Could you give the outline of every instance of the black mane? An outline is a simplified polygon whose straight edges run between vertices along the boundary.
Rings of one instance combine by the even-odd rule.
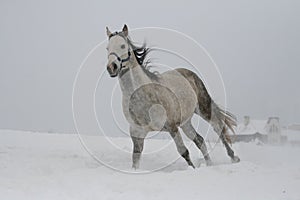
[[[133,43],[128,37],[127,39],[128,43],[131,47],[134,53],[136,59],[139,64],[142,68],[143,70],[149,78],[157,80],[159,76],[157,75],[160,74],[156,71],[154,72],[150,71],[150,69],[152,66],[150,65],[151,63],[149,59],[147,61],[146,58],[147,56],[150,51],[152,51],[153,50],[148,47],[147,48],[145,41],[142,46],[138,46]]]

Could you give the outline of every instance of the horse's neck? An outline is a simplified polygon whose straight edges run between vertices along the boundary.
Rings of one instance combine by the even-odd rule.
[[[134,91],[142,86],[146,84],[151,83],[151,80],[146,74],[140,65],[137,65],[129,69],[129,71],[128,71],[119,78],[121,88],[123,95],[128,96],[128,95],[131,96]]]

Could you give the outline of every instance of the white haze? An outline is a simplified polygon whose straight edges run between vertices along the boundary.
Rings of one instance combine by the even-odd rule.
[[[220,69],[226,88],[228,109],[237,115],[240,119],[245,115],[249,115],[253,118],[264,119],[270,116],[279,116],[284,124],[300,122],[299,68],[300,60],[299,53],[300,41],[299,37],[300,29],[300,2],[291,0],[283,1],[262,0],[244,1],[195,1],[191,2],[181,1],[126,1],[119,2],[113,1],[9,1],[0,1],[0,56],[0,129],[13,129],[64,132],[74,132],[71,103],[73,82],[77,71],[81,63],[89,51],[97,44],[106,39],[105,29],[107,25],[113,30],[119,30],[126,22],[130,28],[137,28],[147,26],[163,27],[178,30],[187,34],[194,38],[208,50]],[[110,80],[107,84],[113,84],[115,80]]]

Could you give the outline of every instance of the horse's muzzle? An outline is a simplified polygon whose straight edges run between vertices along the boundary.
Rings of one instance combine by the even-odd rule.
[[[107,65],[107,70],[109,73],[111,77],[116,77],[118,74],[118,67],[116,63],[112,62],[111,64]]]

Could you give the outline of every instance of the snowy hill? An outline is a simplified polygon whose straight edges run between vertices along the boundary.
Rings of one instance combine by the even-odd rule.
[[[120,150],[131,153],[131,142],[129,138],[108,138],[119,145],[120,149],[107,147],[106,138],[101,137],[96,140],[101,152],[100,157],[114,166],[133,173],[124,173],[110,169],[96,162],[83,148],[77,136],[73,134],[47,134],[2,130],[0,134],[0,199],[8,200],[13,199],[65,199],[79,200],[88,199],[120,199],[124,200],[131,199],[228,199],[232,200],[237,199],[273,199],[300,199],[300,161],[299,157],[300,147],[257,145],[253,143],[244,143],[234,144],[233,147],[242,161],[236,164],[231,164],[222,145],[217,144],[210,154],[215,166],[207,167],[203,164],[198,168],[194,170],[187,167],[183,159],[179,159],[165,168],[154,172],[143,174],[135,174],[148,168],[168,161],[168,155],[163,154],[155,157],[147,156],[147,152],[159,147],[163,147],[168,140],[159,140],[151,139],[146,141],[145,151],[139,171],[132,170],[130,154],[122,155]],[[191,152],[194,163],[199,156],[199,152],[192,144],[189,148]],[[171,152],[169,156],[176,155],[175,145],[171,143],[170,148]]]

